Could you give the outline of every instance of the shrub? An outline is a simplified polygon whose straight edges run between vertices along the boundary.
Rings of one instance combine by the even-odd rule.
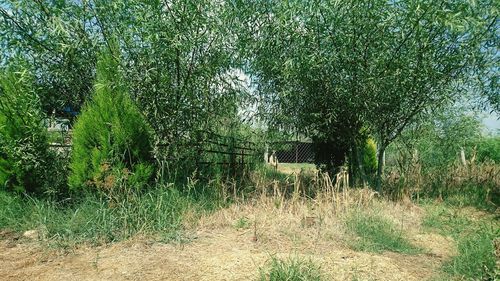
[[[496,136],[498,137],[492,137],[486,138],[480,141],[477,146],[477,157],[478,161],[482,162],[490,160],[495,162],[496,163],[500,163],[500,137]]]
[[[368,138],[365,145],[363,149],[363,166],[364,168],[366,173],[373,176],[377,171],[378,164],[377,163],[377,149],[375,141],[371,138]]]
[[[47,131],[43,124],[43,115],[38,97],[32,87],[33,83],[31,75],[26,71],[14,71],[10,69],[0,73],[0,145],[1,149],[0,154],[0,186],[6,190],[35,193],[42,193],[49,187],[51,170],[49,168],[54,156],[49,150],[47,139]]]
[[[122,192],[116,187],[129,187],[140,188],[147,184],[152,175],[150,134],[149,129],[141,114],[129,96],[123,82],[118,69],[118,62],[109,54],[101,57],[97,66],[97,81],[93,99],[86,104],[74,127],[72,156],[70,166],[71,173],[69,179],[70,188],[75,189],[84,187],[105,192],[107,194],[112,194],[116,192]]]

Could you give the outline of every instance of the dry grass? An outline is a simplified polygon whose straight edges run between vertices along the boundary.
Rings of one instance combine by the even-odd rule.
[[[39,245],[6,238],[0,243],[0,276],[5,276],[12,280],[196,280],[257,280],[261,274],[260,269],[264,268],[274,259],[286,260],[293,259],[306,260],[319,267],[325,280],[428,280],[439,274],[441,265],[456,252],[454,241],[437,234],[424,234],[420,225],[425,212],[408,200],[393,202],[378,199],[376,193],[368,189],[344,189],[345,181],[332,182],[327,175],[306,176],[295,174],[289,176],[289,182],[258,177],[254,179],[257,192],[250,198],[232,197],[235,203],[226,208],[203,214],[193,212],[184,215],[184,234],[190,243],[158,243],[150,238],[139,238],[97,247],[81,246],[65,253],[48,251]],[[410,255],[386,251],[378,253],[354,251],[349,243],[357,237],[346,228],[346,219],[354,210],[385,217],[415,245],[424,249],[422,253]],[[309,185],[313,185],[316,190],[314,198],[307,196]]]
[[[66,253],[47,250],[37,244],[13,241],[10,245],[0,243],[0,275],[13,280],[153,280],[257,280],[261,273],[258,269],[266,267],[273,258],[284,260],[295,258],[308,261],[320,267],[325,280],[423,280],[431,278],[437,273],[443,255],[433,251],[435,245],[444,241],[439,235],[423,238],[422,244],[434,246],[428,248],[430,254],[406,255],[389,252],[380,253],[358,252],[348,248],[344,219],[351,209],[361,206],[371,210],[391,209],[390,214],[399,212],[402,205],[379,201],[370,196],[370,190],[354,190],[337,195],[344,200],[337,204],[332,201],[333,195],[324,194],[317,200],[282,198],[283,194],[279,196],[265,196],[234,204],[228,208],[204,215],[198,222],[188,224],[186,230],[192,242],[185,244],[167,244],[157,243],[147,238],[138,238],[105,246],[94,247],[82,246]],[[411,224],[405,224],[404,229],[410,233],[419,231]],[[407,212],[407,219],[420,216],[415,209]],[[249,222],[247,226],[235,225],[242,218]]]

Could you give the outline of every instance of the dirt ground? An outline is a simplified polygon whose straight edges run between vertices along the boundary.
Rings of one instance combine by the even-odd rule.
[[[97,247],[81,246],[67,250],[44,246],[38,241],[26,238],[19,234],[4,232],[0,237],[0,280],[7,280],[208,280],[257,280],[260,269],[274,256],[281,258],[300,257],[311,260],[319,265],[327,280],[427,280],[436,276],[443,261],[449,258],[455,250],[452,239],[433,234],[429,234],[418,231],[418,224],[406,223],[405,230],[413,243],[426,249],[423,254],[409,255],[387,252],[379,254],[353,251],[346,246],[345,239],[338,216],[329,217],[330,207],[318,208],[300,204],[279,209],[271,209],[271,201],[268,206],[236,205],[201,218],[186,236],[189,242],[181,244],[156,242],[152,239],[138,237],[125,241]],[[405,211],[407,221],[418,220],[419,210]],[[399,214],[404,206],[394,206],[388,207],[386,212]],[[237,220],[250,222],[242,227],[234,227]],[[325,214],[321,220],[314,220],[316,213]],[[313,217],[312,223],[304,223],[304,217]]]

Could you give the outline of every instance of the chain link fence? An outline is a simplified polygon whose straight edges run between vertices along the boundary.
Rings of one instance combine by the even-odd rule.
[[[313,148],[313,144],[309,142],[291,141],[284,141],[282,142],[278,142],[270,143],[268,149],[268,157],[271,157],[274,153],[279,164],[280,163],[314,163],[315,156]]]

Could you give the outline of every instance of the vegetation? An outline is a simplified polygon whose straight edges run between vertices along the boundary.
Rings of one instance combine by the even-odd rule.
[[[496,163],[500,163],[500,137],[496,136],[491,136],[483,139],[478,142],[477,147],[477,160],[480,162],[484,162],[489,160],[492,161]]]
[[[488,1],[472,4],[468,1],[446,2],[437,5],[432,1],[422,1],[329,3],[323,2],[313,7],[302,1],[285,2],[251,2],[238,8],[248,18],[242,23],[255,22],[244,42],[252,47],[248,52],[249,62],[263,100],[269,101],[265,106],[271,125],[290,127],[307,132],[314,141],[324,145],[326,149],[321,161],[336,169],[348,154],[359,150],[367,132],[375,134],[378,144],[378,175],[379,181],[383,170],[382,162],[385,149],[409,125],[421,114],[429,110],[438,110],[456,99],[461,87],[474,87],[478,92],[484,84],[475,82],[488,80],[494,83],[496,74],[490,72],[496,48],[487,48],[485,43],[496,40],[493,32],[496,20],[494,4]],[[490,88],[484,87],[485,93]]]
[[[498,221],[490,220],[486,217],[478,220],[471,218],[471,214],[465,213],[458,208],[444,204],[437,206],[428,204],[426,207],[428,211],[428,215],[423,222],[424,226],[433,231],[436,231],[444,235],[449,235],[457,241],[457,245],[458,255],[454,257],[444,265],[444,271],[450,275],[471,280],[475,279],[480,280],[494,280],[498,273],[496,266],[494,239],[498,239],[500,233],[499,228]]]
[[[320,268],[311,261],[307,261],[297,258],[291,258],[287,260],[281,260],[273,256],[266,269],[261,269],[260,280],[265,281],[269,280],[270,281],[318,281],[323,280]]]
[[[122,200],[118,202],[111,202],[105,198],[90,194],[75,200],[69,204],[58,203],[51,200],[32,197],[26,198],[19,195],[12,195],[2,191],[0,195],[0,229],[8,229],[16,231],[37,230],[40,240],[66,247],[81,243],[92,243],[97,245],[129,238],[139,234],[144,235],[150,235],[161,241],[180,241],[184,239],[182,233],[185,214],[189,211],[196,211],[200,213],[210,210],[221,203],[216,195],[207,193],[202,195],[190,194],[184,194],[173,188],[164,187],[141,193],[131,193],[126,196],[122,196]]]
[[[48,134],[42,122],[44,115],[40,107],[40,100],[35,91],[32,84],[33,78],[24,68],[10,69],[0,73],[0,145],[2,149],[0,153],[0,188],[6,190],[13,190],[19,192],[25,192],[41,194],[58,188],[57,183],[53,178],[55,155],[48,150]]]
[[[348,217],[346,224],[348,229],[360,238],[352,242],[352,247],[357,250],[374,252],[391,251],[409,254],[413,254],[421,252],[418,248],[412,245],[404,237],[402,231],[397,229],[396,225],[387,219],[379,215],[364,213],[358,211]]]
[[[104,193],[118,195],[115,189],[120,188],[119,193],[127,192],[127,188],[141,189],[146,187],[152,175],[153,169],[151,165],[151,150],[149,129],[135,105],[127,94],[120,76],[118,66],[111,55],[105,55],[99,62],[95,92],[92,100],[85,106],[74,127],[73,134],[72,160],[70,165],[71,173],[69,180],[70,186],[74,189],[85,187],[98,190]]]
[[[411,244],[402,222],[377,213],[372,203],[392,200],[403,205],[422,204],[428,214],[423,223],[427,231],[452,238],[458,253],[442,265],[447,278],[496,278],[493,240],[498,238],[498,225],[491,216],[500,206],[500,139],[497,132],[486,133],[478,116],[485,111],[499,113],[498,74],[499,35],[498,0],[314,1],[241,1],[191,0],[153,1],[126,0],[104,1],[40,1],[2,0],[0,12],[0,239],[4,230],[36,232],[41,241],[73,243],[120,241],[142,233],[163,240],[183,240],[183,229],[217,208],[265,203],[274,218],[295,214],[281,232],[286,233],[299,222],[308,246],[340,240],[331,229],[348,229],[349,244],[355,251],[394,252],[401,256],[424,253],[429,249]],[[274,257],[259,275],[262,280],[322,280],[320,267],[298,258],[284,261]],[[274,168],[264,163],[264,150],[284,146],[292,138],[312,142],[315,158],[313,163],[288,163]],[[251,244],[273,239],[258,224],[260,217],[243,206],[223,224],[240,235],[253,234]],[[59,127],[68,127],[67,135],[58,134]],[[294,243],[302,243],[295,237],[289,238]]]

